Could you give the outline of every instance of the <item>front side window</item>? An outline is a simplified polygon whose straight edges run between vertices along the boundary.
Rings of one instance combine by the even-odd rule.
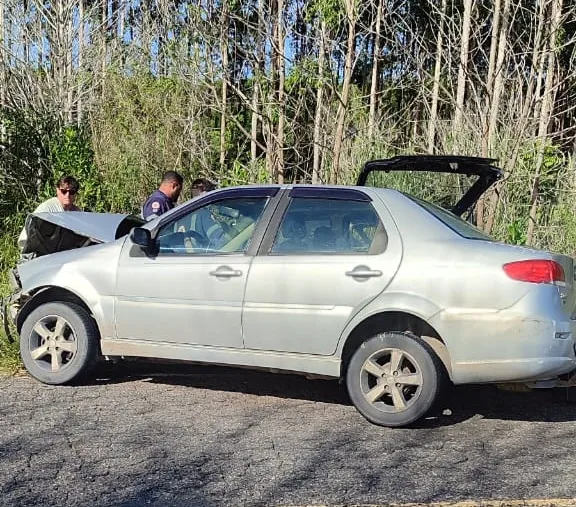
[[[282,220],[270,252],[278,254],[376,254],[384,251],[387,241],[386,233],[377,213],[369,202],[313,198],[293,198]]]
[[[159,255],[224,254],[231,253],[242,253],[247,250],[255,228],[267,203],[267,198],[247,198],[229,199],[216,202],[195,210],[163,226],[157,236],[158,251]]]

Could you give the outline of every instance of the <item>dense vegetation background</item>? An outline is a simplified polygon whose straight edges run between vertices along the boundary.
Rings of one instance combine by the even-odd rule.
[[[6,271],[17,259],[15,240],[28,211],[53,192],[54,181],[63,173],[72,173],[82,181],[81,207],[96,211],[136,211],[166,169],[176,169],[189,178],[206,175],[224,185],[257,182],[352,182],[365,160],[407,153],[454,153],[495,157],[507,175],[479,204],[476,210],[478,226],[501,240],[576,253],[576,71],[576,0],[245,0],[0,0],[0,295],[7,293]],[[417,188],[424,197],[458,191],[457,185],[430,182]],[[8,348],[0,336],[0,356]]]

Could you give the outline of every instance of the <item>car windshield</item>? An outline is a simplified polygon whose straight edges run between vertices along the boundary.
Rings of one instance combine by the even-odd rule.
[[[394,171],[374,170],[367,175],[366,186],[381,188],[392,188],[443,207],[451,210],[478,179],[478,175],[470,175],[425,171],[412,171],[408,170]]]
[[[412,195],[404,194],[423,208],[455,232],[466,239],[477,240],[494,241],[494,239],[489,236],[468,222],[467,222],[450,212],[441,207],[426,201],[419,199]]]

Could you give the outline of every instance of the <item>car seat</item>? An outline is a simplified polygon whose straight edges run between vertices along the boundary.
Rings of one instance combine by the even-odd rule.
[[[303,220],[299,218],[290,216],[285,218],[281,230],[284,241],[273,250],[278,252],[299,251],[303,251],[307,249],[307,245],[305,239],[307,232],[305,224]]]

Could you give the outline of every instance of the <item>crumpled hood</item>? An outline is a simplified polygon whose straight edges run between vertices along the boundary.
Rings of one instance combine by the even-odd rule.
[[[28,239],[23,253],[35,253],[39,255],[45,255],[61,251],[68,250],[96,243],[106,243],[111,242],[129,233],[132,228],[145,224],[144,220],[136,216],[127,214],[96,213],[90,212],[58,212],[32,213],[27,220],[27,229]]]

